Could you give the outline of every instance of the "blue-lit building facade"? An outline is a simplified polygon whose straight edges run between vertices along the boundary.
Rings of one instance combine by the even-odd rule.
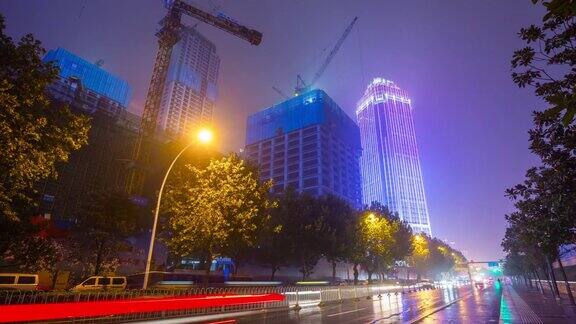
[[[132,153],[139,129],[140,117],[129,112],[126,108],[130,98],[130,87],[123,81],[109,72],[61,48],[46,53],[43,61],[52,63],[60,68],[60,77],[52,84],[48,86],[47,91],[54,109],[58,109],[65,104],[73,113],[90,116],[90,130],[88,134],[88,143],[78,150],[71,152],[69,160],[57,166],[58,179],[50,178],[40,182],[37,188],[40,198],[38,204],[38,214],[55,221],[71,219],[91,193],[101,191],[123,191],[129,178],[127,161],[131,160]]]
[[[364,94],[357,105],[357,119],[360,130],[362,147],[361,167],[364,204],[379,202],[387,206],[392,211],[398,213],[401,218],[409,223],[414,231],[426,233],[432,235],[416,137],[412,113],[411,101],[407,93],[398,87],[394,82],[376,77],[368,86]]]
[[[59,75],[63,82],[69,82],[69,80],[80,81],[86,92],[90,94],[95,101],[100,99],[112,101],[111,104],[126,109],[128,106],[131,96],[131,89],[127,82],[103,69],[99,65],[89,62],[82,58],[62,48],[57,48],[48,52],[43,59],[44,62],[50,62],[59,68]]]
[[[332,194],[345,200],[355,207],[360,207],[362,200],[359,161],[361,150],[359,129],[352,119],[322,90],[313,90],[258,112],[248,117],[245,155],[248,160],[259,166],[261,180],[273,180],[273,193],[281,193],[289,187],[317,196]]]

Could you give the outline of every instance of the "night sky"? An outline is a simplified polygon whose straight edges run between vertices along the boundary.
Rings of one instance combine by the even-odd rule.
[[[527,0],[435,1],[247,0],[238,1],[199,0],[190,2],[209,11],[215,8],[238,21],[263,33],[263,43],[257,47],[210,26],[199,24],[197,29],[214,42],[221,60],[218,101],[214,120],[222,151],[237,151],[243,146],[246,116],[282,100],[270,87],[275,86],[287,93],[291,92],[299,73],[308,81],[354,15],[361,19],[317,85],[324,90],[354,119],[355,105],[371,78],[380,77],[393,80],[411,96],[433,234],[447,240],[475,261],[503,257],[500,244],[505,228],[504,213],[511,211],[511,204],[503,195],[504,189],[521,181],[525,170],[538,162],[529,152],[527,131],[531,125],[531,111],[542,106],[530,89],[517,89],[510,77],[510,61],[513,51],[523,45],[516,35],[521,27],[541,21],[543,10]],[[31,32],[48,48],[63,47],[91,61],[104,60],[104,68],[128,81],[134,90],[130,111],[138,113],[142,110],[156,49],[155,31],[165,11],[161,0],[2,0],[0,10],[6,19],[8,33],[15,38]]]

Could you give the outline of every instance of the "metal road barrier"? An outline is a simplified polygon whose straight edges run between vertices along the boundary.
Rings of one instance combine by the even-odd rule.
[[[556,283],[558,287],[559,292],[562,294],[568,294],[565,283],[564,281],[557,280]],[[547,291],[550,291],[550,282],[552,281],[546,280],[542,280],[541,278],[540,283],[543,289]],[[568,283],[573,294],[576,294],[576,281],[568,281]],[[538,287],[538,280],[536,279],[531,279],[532,283]]]
[[[102,291],[88,292],[51,292],[29,291],[0,291],[0,314],[6,305],[19,305],[92,302],[121,301],[133,302],[133,304],[138,304],[149,299],[158,299],[161,304],[161,297],[171,298],[192,298],[206,296],[220,298],[237,295],[248,296],[255,295],[278,294],[284,296],[283,301],[272,301],[214,305],[208,305],[204,307],[182,308],[176,309],[147,311],[103,317],[101,321],[132,321],[158,319],[163,318],[186,317],[211,314],[269,309],[298,309],[308,306],[322,306],[328,303],[335,303],[347,300],[357,300],[369,298],[381,298],[405,293],[409,293],[431,288],[428,284],[426,288],[421,284],[407,286],[391,285],[305,286],[243,287],[202,287],[186,289],[165,289]],[[90,320],[99,321],[98,317]]]

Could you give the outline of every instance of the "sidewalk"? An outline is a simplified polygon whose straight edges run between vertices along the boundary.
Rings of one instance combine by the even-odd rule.
[[[570,306],[567,300],[556,300],[553,296],[549,295],[543,296],[539,291],[520,286],[513,287],[506,284],[503,288],[500,311],[500,323],[576,323],[576,307]]]

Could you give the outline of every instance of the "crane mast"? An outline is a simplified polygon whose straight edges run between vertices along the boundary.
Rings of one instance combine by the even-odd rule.
[[[126,191],[131,194],[138,195],[142,193],[146,174],[146,167],[149,165],[153,139],[155,134],[161,99],[164,88],[173,46],[179,41],[182,27],[181,20],[182,14],[184,14],[221,29],[254,45],[260,45],[262,38],[262,33],[246,27],[224,17],[219,17],[203,11],[181,0],[168,0],[164,2],[169,11],[160,23],[161,27],[156,35],[158,39],[158,49],[141,120],[140,128],[132,156],[133,166],[130,170],[126,184]]]

